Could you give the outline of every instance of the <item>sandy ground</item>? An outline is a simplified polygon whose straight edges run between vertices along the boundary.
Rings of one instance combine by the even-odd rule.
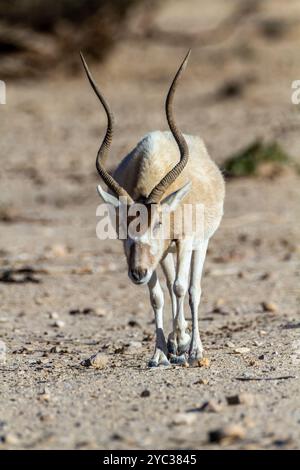
[[[104,129],[104,117],[83,75],[68,79],[54,76],[48,81],[7,83],[7,104],[1,107],[1,153],[0,271],[30,266],[36,273],[15,275],[16,283],[0,282],[0,334],[7,347],[6,362],[0,365],[0,448],[103,448],[107,449],[148,448],[300,448],[300,356],[299,275],[300,196],[299,176],[289,171],[274,179],[248,178],[228,182],[224,220],[210,245],[206,263],[199,323],[209,367],[153,369],[145,367],[154,347],[154,324],[146,287],[138,288],[129,281],[121,244],[116,241],[100,242],[96,237],[97,178],[93,161]],[[225,42],[204,48],[195,47],[176,100],[177,117],[185,132],[201,135],[217,163],[258,136],[279,141],[299,162],[299,107],[291,104],[291,82],[300,77],[299,56],[299,5],[292,0],[286,10],[284,2],[270,1],[265,4],[257,19],[237,28]],[[187,48],[144,41],[128,40],[118,47],[105,66],[92,67],[117,116],[117,130],[112,152],[111,169],[148,130],[167,128],[162,103],[171,77]],[[214,27],[228,12],[228,1],[200,2],[189,0],[185,2],[166,2],[156,21],[167,29],[180,30]],[[264,19],[287,18],[292,27],[272,41],[260,33],[259,26]],[[243,429],[239,440],[209,443],[209,432],[233,423]],[[107,368],[99,370],[83,367],[80,362],[99,350],[108,356]],[[242,84],[241,94],[226,100],[218,92],[225,82],[235,79]],[[226,397],[246,391],[254,399],[238,405],[227,405]],[[275,311],[265,311],[262,302],[276,303]],[[170,310],[166,305],[166,331],[170,330]],[[239,348],[247,348],[242,355],[234,351]],[[207,400],[214,405],[200,409]]]

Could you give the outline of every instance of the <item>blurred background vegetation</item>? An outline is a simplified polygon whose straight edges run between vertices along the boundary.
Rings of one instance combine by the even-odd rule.
[[[44,0],[0,0],[0,54],[2,61],[0,68],[1,77],[19,78],[19,77],[40,75],[57,65],[62,65],[73,71],[78,69],[78,52],[81,48],[91,58],[102,61],[114,45],[123,37],[126,27],[128,18],[133,9],[141,6],[145,9],[154,8],[158,0],[57,0],[46,6]]]

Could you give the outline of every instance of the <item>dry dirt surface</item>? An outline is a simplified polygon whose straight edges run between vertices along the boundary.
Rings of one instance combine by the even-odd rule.
[[[148,369],[147,364],[154,347],[154,322],[146,288],[134,286],[129,280],[120,242],[96,240],[97,177],[93,161],[105,126],[104,116],[83,74],[69,79],[54,74],[50,81],[7,83],[7,104],[0,107],[1,118],[0,297],[0,332],[2,344],[0,371],[0,448],[54,449],[166,449],[263,448],[294,449],[300,446],[300,354],[299,275],[300,197],[299,176],[288,170],[275,178],[247,178],[228,181],[224,220],[210,244],[205,267],[199,324],[207,360],[198,368],[177,367]],[[299,107],[291,104],[291,81],[300,78],[299,56],[300,10],[298,1],[282,2],[274,0],[263,4],[256,15],[233,30],[229,37],[210,46],[195,47],[176,98],[176,112],[183,131],[203,137],[213,158],[220,164],[230,154],[260,136],[266,139],[276,139],[299,163],[300,135]],[[171,78],[187,47],[148,39],[129,39],[120,45],[105,65],[92,68],[117,117],[117,126],[110,164],[112,169],[145,133],[154,129],[166,129],[163,100]],[[228,14],[229,1],[189,1],[165,3],[156,19],[158,26],[170,31],[196,31],[198,27],[213,28]],[[105,357],[101,369],[83,367],[80,362],[100,351]],[[233,80],[239,82],[238,91],[228,96],[219,90]],[[166,332],[171,328],[170,305],[166,302]]]

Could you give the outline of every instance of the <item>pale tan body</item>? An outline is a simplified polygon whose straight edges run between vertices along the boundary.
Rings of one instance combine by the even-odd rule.
[[[138,144],[120,163],[114,174],[116,180],[132,197],[136,201],[141,197],[147,197],[153,188],[174,165],[179,159],[178,147],[171,132],[154,131],[146,135]],[[223,213],[223,204],[225,193],[225,186],[221,172],[209,156],[204,143],[199,137],[184,135],[189,148],[189,159],[187,165],[175,181],[166,191],[165,197],[184,186],[189,180],[192,184],[191,189],[184,199],[184,204],[204,204],[204,238],[209,239],[220,224]]]
[[[184,353],[189,349],[189,360],[191,364],[201,358],[203,350],[198,329],[198,310],[201,294],[201,277],[208,241],[219,225],[223,214],[223,204],[225,192],[225,186],[221,172],[209,156],[202,140],[198,137],[185,135],[189,150],[189,160],[183,171],[167,190],[164,197],[170,195],[181,188],[188,182],[192,183],[191,188],[175,211],[179,210],[180,205],[188,203],[193,205],[202,204],[204,208],[204,229],[201,237],[195,235],[192,239],[184,237],[175,241],[169,240],[164,242],[163,246],[153,251],[156,256],[150,256],[154,241],[150,241],[144,236],[140,243],[140,250],[135,261],[140,269],[148,270],[152,269],[148,282],[151,302],[155,313],[157,337],[155,352],[150,365],[168,364],[167,355],[171,356],[171,362],[180,363],[185,361]],[[114,178],[136,202],[148,196],[152,189],[175,164],[179,159],[178,147],[171,133],[156,131],[146,135],[138,144],[122,161],[114,173]],[[163,306],[164,302],[163,293],[156,272],[156,266],[160,263],[165,274],[172,302],[173,320],[173,330],[170,335],[167,347],[163,330]],[[191,343],[186,330],[187,325],[184,316],[184,299],[188,289],[193,323]],[[130,271],[134,262],[129,256],[128,252],[131,242],[126,239],[125,250]],[[177,264],[175,267],[172,251],[177,253]],[[177,227],[173,227],[175,234]]]

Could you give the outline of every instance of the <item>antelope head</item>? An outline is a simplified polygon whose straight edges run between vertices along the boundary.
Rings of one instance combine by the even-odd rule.
[[[174,212],[191,187],[191,183],[186,184],[178,190],[164,197],[167,190],[177,178],[187,164],[189,156],[188,147],[185,138],[176,124],[173,115],[173,99],[177,84],[186,66],[190,54],[190,50],[176,73],[168,92],[165,105],[167,121],[178,146],[180,154],[180,160],[161,180],[151,191],[145,199],[135,201],[121,185],[105,170],[104,165],[108,155],[112,140],[114,127],[114,118],[109,106],[99,89],[91,74],[82,54],[80,55],[88,79],[96,95],[100,101],[106,113],[107,119],[107,131],[96,156],[96,169],[111,192],[105,191],[99,184],[97,188],[99,194],[104,202],[113,206],[118,212],[118,216],[122,218],[121,223],[125,225],[128,236],[124,241],[124,249],[127,260],[129,277],[135,284],[146,284],[149,280],[173,239],[165,234],[164,215]],[[132,230],[134,226],[138,230]]]

